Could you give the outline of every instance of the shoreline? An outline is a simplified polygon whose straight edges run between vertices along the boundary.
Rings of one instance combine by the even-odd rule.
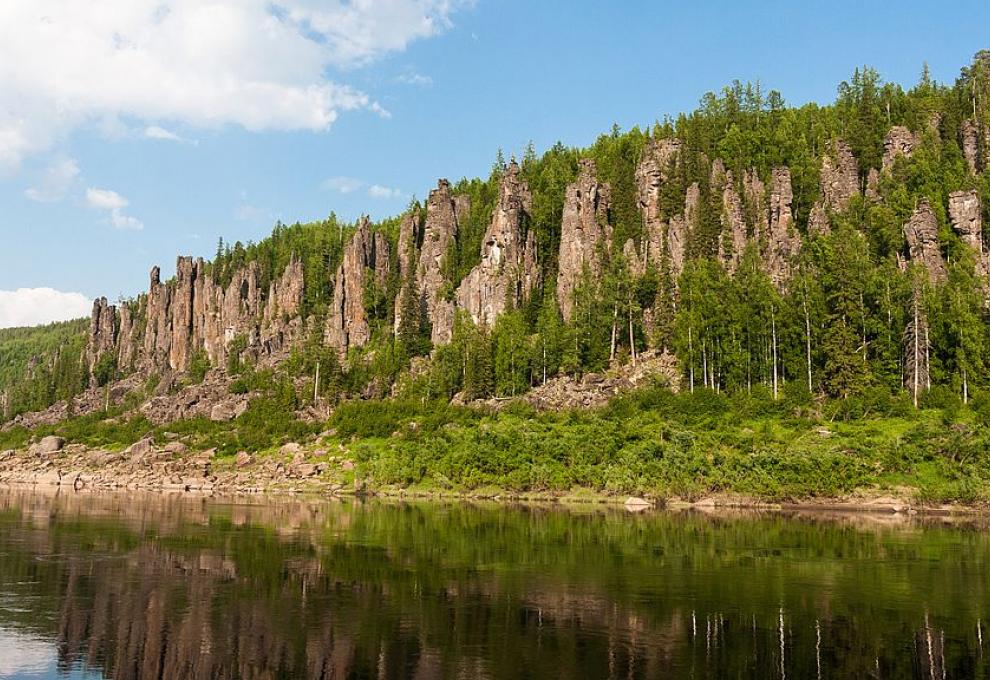
[[[550,506],[566,509],[585,509],[604,508],[625,511],[630,514],[689,511],[717,514],[727,512],[809,513],[819,515],[877,516],[903,519],[918,518],[971,518],[990,517],[990,506],[952,504],[928,505],[897,499],[881,493],[874,495],[859,494],[846,498],[812,498],[778,501],[728,493],[706,496],[697,500],[677,498],[657,499],[611,494],[583,489],[565,493],[539,492],[519,492],[489,489],[481,491],[447,491],[420,489],[345,487],[338,482],[317,479],[295,480],[271,480],[266,484],[246,485],[223,475],[211,480],[205,477],[200,483],[187,479],[178,482],[166,479],[141,483],[97,482],[84,472],[68,471],[57,478],[51,473],[0,473],[0,489],[43,493],[94,494],[143,494],[210,499],[222,502],[226,499],[248,498],[263,502],[288,499],[303,501],[381,500],[386,502],[487,503],[502,505]]]

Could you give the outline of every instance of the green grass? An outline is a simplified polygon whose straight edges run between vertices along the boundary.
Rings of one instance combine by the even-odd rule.
[[[195,418],[156,428],[142,418],[126,420],[116,413],[80,417],[30,433],[18,428],[0,434],[0,449],[24,446],[30,435],[57,434],[92,447],[119,449],[149,433],[162,441],[166,431],[179,435],[194,451],[216,447],[221,458],[242,450],[267,452],[290,440],[314,444],[317,433],[328,428],[332,435],[319,445],[356,461],[355,476],[370,488],[476,492],[483,490],[564,495],[577,488],[606,494],[695,499],[714,494],[734,494],[774,501],[838,497],[860,492],[877,495],[910,493],[920,502],[980,504],[990,500],[990,430],[978,412],[965,407],[908,409],[895,397],[873,397],[871,404],[801,404],[786,400],[775,401],[765,394],[724,396],[708,392],[677,395],[656,387],[622,395],[600,410],[538,413],[524,404],[513,404],[499,412],[411,400],[354,401],[341,404],[327,423],[303,423],[292,418],[293,406],[277,393],[255,399],[246,413],[228,424]]]

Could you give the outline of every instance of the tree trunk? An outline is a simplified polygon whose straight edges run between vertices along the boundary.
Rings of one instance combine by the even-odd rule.
[[[690,325],[688,329],[689,351],[689,382],[690,392],[694,394],[694,360],[693,351],[692,328]]]
[[[773,344],[772,348],[773,356],[772,360],[773,372],[773,396],[776,401],[778,398],[778,363],[777,340],[775,317],[775,310],[773,305],[771,305],[772,335],[772,340]]]
[[[616,302],[613,307],[613,319],[611,335],[610,356],[610,362],[614,360],[616,351],[617,339],[617,327],[618,307]]]

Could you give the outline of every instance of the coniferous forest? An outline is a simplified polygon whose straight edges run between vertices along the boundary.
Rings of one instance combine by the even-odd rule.
[[[211,261],[180,265],[175,280],[153,281],[149,292],[110,306],[97,300],[93,320],[0,332],[0,383],[5,421],[136,375],[148,395],[167,379],[172,390],[222,377],[231,392],[254,395],[248,411],[226,426],[222,449],[271,446],[286,438],[271,419],[256,417],[265,409],[292,414],[320,404],[338,431],[373,440],[412,422],[437,421],[416,436],[443,433],[444,421],[476,429],[481,413],[557,381],[573,381],[654,361],[666,368],[641,388],[658,392],[620,398],[599,415],[502,411],[501,421],[535,419],[550,431],[588,427],[589,418],[638,419],[636,407],[666,409],[674,438],[718,422],[728,429],[755,418],[803,418],[812,424],[912,418],[956,440],[933,444],[955,466],[986,444],[990,405],[990,253],[982,226],[990,223],[990,52],[981,51],[952,84],[933,81],[925,66],[911,88],[884,81],[876,70],[863,66],[838,86],[834,103],[788,106],[780,92],[740,81],[702,97],[698,109],[626,131],[614,127],[586,149],[557,144],[540,155],[531,145],[513,157],[499,153],[487,177],[440,184],[427,201],[413,200],[404,214],[378,222],[345,223],[333,214],[319,223],[276,225],[268,238],[254,244],[221,240]],[[481,462],[447,463],[446,480],[469,468],[478,472],[467,484],[504,483],[514,466],[488,471]],[[609,486],[602,476],[566,476],[547,462],[536,486]],[[924,455],[924,437],[900,425],[876,435],[884,447],[896,440]],[[377,472],[391,483],[411,483],[436,474],[402,460],[396,473]],[[205,287],[230,323],[211,335],[208,302],[199,304],[195,286]],[[866,462],[833,489],[853,488],[875,479]],[[189,284],[188,330],[176,331],[177,300]],[[615,484],[615,488],[641,490],[655,470]],[[12,445],[31,428],[14,423],[5,430]],[[835,453],[828,468],[860,465]],[[665,429],[653,422],[640,424],[643,438]],[[372,468],[385,456],[377,445],[366,454]],[[760,465],[740,460],[746,480]],[[229,441],[236,428],[261,432]],[[116,405],[123,414],[143,397]],[[631,459],[657,461],[656,451]],[[821,474],[817,463],[798,475]],[[534,486],[529,476],[509,486]]]

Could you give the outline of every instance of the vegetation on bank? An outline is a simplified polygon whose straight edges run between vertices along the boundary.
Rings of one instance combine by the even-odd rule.
[[[614,495],[634,494],[695,499],[714,494],[736,494],[770,500],[829,498],[852,494],[908,496],[918,502],[982,504],[990,500],[990,393],[977,394],[966,406],[948,389],[931,390],[918,410],[907,396],[877,388],[844,400],[816,401],[796,382],[777,401],[763,388],[728,395],[706,390],[677,395],[659,386],[617,397],[604,409],[540,413],[517,401],[499,411],[412,400],[354,401],[341,404],[327,422],[307,423],[293,418],[291,393],[277,388],[253,402],[247,412],[231,423],[216,423],[203,419],[182,421],[155,428],[142,418],[125,419],[117,412],[77,418],[30,433],[20,428],[0,433],[0,449],[24,446],[32,435],[58,434],[86,446],[120,449],[148,434],[163,442],[167,432],[181,436],[194,451],[214,447],[222,459],[242,449],[273,456],[281,444],[292,441],[355,461],[354,477],[370,490],[403,489],[565,494],[579,488]]]

